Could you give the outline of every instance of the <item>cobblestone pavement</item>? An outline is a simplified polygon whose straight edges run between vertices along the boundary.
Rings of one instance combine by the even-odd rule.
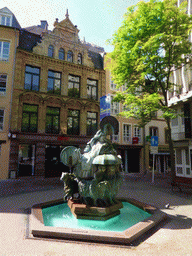
[[[151,173],[145,176],[137,175],[124,175],[123,183],[118,195],[121,197],[130,197],[154,205],[164,212],[168,214],[168,221],[163,223],[156,229],[151,232],[131,246],[124,246],[104,245],[92,243],[87,243],[51,240],[45,239],[34,239],[29,238],[30,223],[28,221],[29,212],[25,210],[30,208],[34,204],[48,201],[58,199],[63,197],[63,185],[59,178],[52,178],[48,179],[38,178],[28,178],[17,180],[0,181],[0,256],[17,256],[66,255],[75,256],[88,255],[92,256],[105,255],[130,255],[140,255],[185,256],[192,256],[192,195],[191,191],[178,192],[179,190],[172,191],[170,185],[170,178],[168,174],[155,174],[155,183],[151,184]],[[165,206],[168,203],[171,205],[167,210]]]

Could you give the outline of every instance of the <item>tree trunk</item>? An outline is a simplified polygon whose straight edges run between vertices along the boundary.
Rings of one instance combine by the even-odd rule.
[[[168,130],[168,141],[170,154],[171,168],[171,182],[173,182],[176,175],[175,170],[175,154],[173,145],[173,141],[171,137],[171,133],[170,118],[168,118],[166,119]]]

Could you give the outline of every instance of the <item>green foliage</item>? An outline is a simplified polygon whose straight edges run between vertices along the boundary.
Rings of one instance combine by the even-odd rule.
[[[191,49],[191,43],[188,38],[192,28],[192,16],[186,15],[186,1],[178,9],[176,0],[151,0],[147,2],[141,1],[136,5],[128,8],[122,25],[114,35],[111,42],[114,47],[114,51],[110,55],[111,63],[109,67],[111,71],[114,82],[119,86],[126,85],[126,90],[123,92],[118,92],[115,100],[123,102],[129,108],[121,114],[138,118],[142,127],[151,119],[151,113],[157,110],[161,110],[167,123],[167,128],[171,165],[172,182],[174,180],[175,174],[175,164],[173,142],[171,138],[171,132],[170,119],[175,117],[174,111],[168,106],[168,92],[173,90],[174,84],[170,82],[171,73],[175,69],[179,69],[184,65],[190,65]]]
[[[136,5],[129,8],[128,9],[123,22],[121,26],[113,36],[111,42],[114,46],[114,50],[109,56],[111,60],[109,68],[111,69],[113,79],[119,87],[126,84],[127,89],[123,92],[118,92],[115,98],[116,101],[122,102],[130,108],[122,114],[129,116],[133,116],[144,119],[140,123],[145,123],[150,120],[150,112],[161,110],[165,118],[169,119],[174,116],[172,112],[168,107],[168,91],[173,90],[174,84],[170,82],[170,78],[173,68],[180,69],[182,64],[186,64],[189,59],[191,51],[191,44],[188,39],[192,26],[192,18],[186,14],[186,3],[184,3],[178,8],[175,0],[150,0],[148,3],[141,1]]]

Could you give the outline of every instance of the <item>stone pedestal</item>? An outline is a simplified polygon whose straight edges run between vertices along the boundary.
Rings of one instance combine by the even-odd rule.
[[[108,207],[90,207],[84,204],[77,203],[70,199],[69,201],[68,199],[68,205],[71,210],[72,214],[78,219],[100,220],[107,220],[115,216],[120,214],[120,209],[124,207],[123,206],[122,202],[118,201],[117,202],[117,203]]]

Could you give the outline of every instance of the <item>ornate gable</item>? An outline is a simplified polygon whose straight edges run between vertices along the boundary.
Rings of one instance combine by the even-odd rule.
[[[66,13],[66,18],[60,22],[59,23],[57,18],[54,24],[54,27],[53,34],[57,35],[66,39],[70,41],[77,42],[79,39],[78,35],[79,31],[77,28],[77,26],[74,26],[72,22],[70,21],[68,13],[68,9]]]

